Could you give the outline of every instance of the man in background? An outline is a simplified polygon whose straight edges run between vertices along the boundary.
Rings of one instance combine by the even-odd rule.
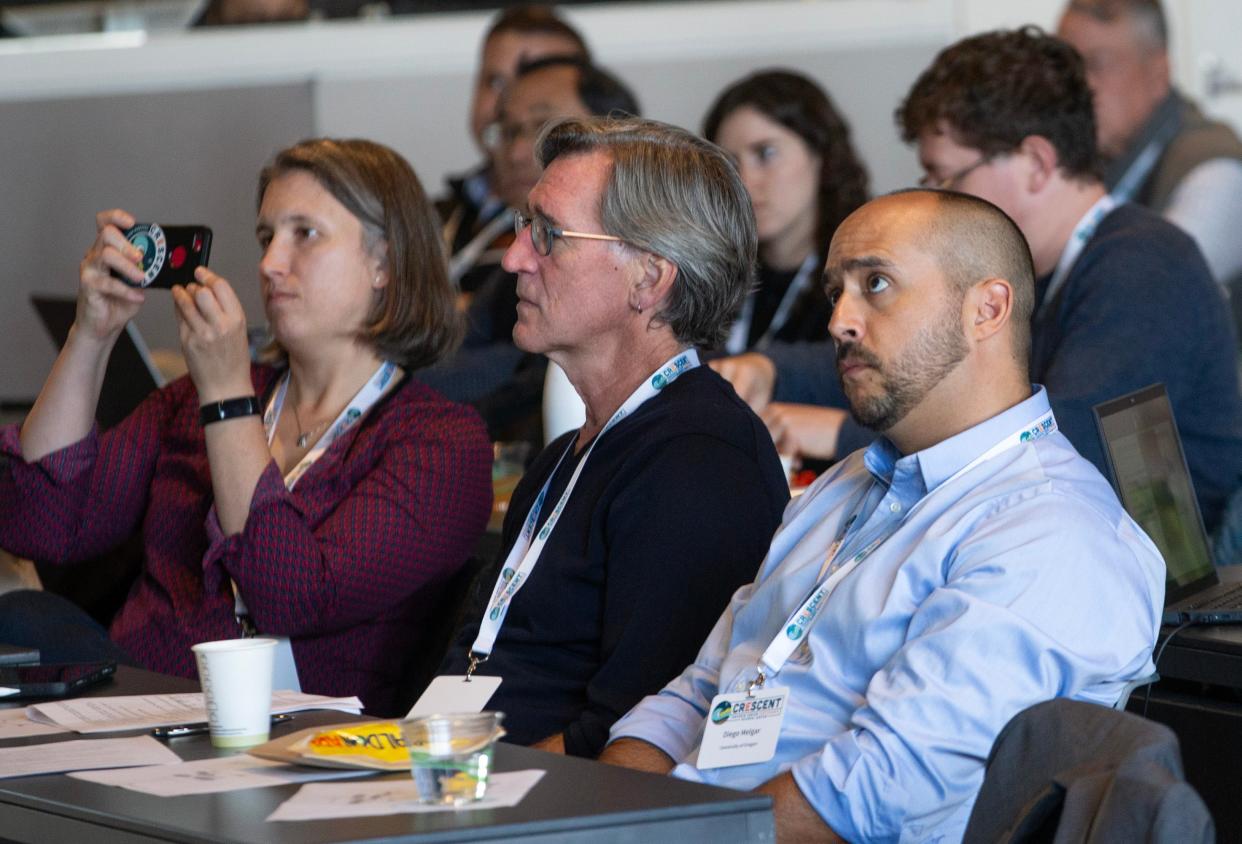
[[[1242,221],[1242,141],[1228,125],[1206,118],[1199,108],[1172,87],[1168,46],[1168,27],[1160,0],[1070,0],[1059,23],[1058,34],[1082,54],[1094,100],[1100,151],[1106,161],[1105,186],[1119,201],[1133,201],[1157,212],[1187,231],[1200,247],[1218,283],[1229,285],[1242,279],[1242,240],[1237,233]]]
[[[1177,227],[1138,205],[1113,201],[1097,174],[1096,132],[1090,92],[1081,57],[1063,41],[1029,28],[988,33],[963,40],[943,51],[917,81],[896,114],[904,139],[917,145],[925,186],[961,191],[989,200],[1010,215],[1021,229],[1035,258],[1037,304],[1032,319],[1031,381],[1045,385],[1063,432],[1082,455],[1106,473],[1108,469],[1092,411],[1094,405],[1159,381],[1167,385],[1205,525],[1211,533],[1220,522],[1227,497],[1242,483],[1242,400],[1239,396],[1234,334],[1222,297],[1195,242]],[[817,457],[842,457],[876,435],[842,412],[846,400],[830,363],[833,350],[804,343],[712,364],[731,370],[751,406],[774,393],[778,403],[763,409],[779,450]]]
[[[516,77],[520,66],[548,56],[574,56],[589,61],[590,52],[582,36],[548,5],[526,4],[507,8],[500,12],[485,35],[474,84],[470,112],[470,131],[485,159],[472,170],[448,181],[448,194],[436,203],[444,225],[444,238],[450,257],[453,280],[464,290],[474,290],[490,268],[498,264],[508,241],[496,244],[496,239],[506,237],[511,227],[509,221],[500,218],[507,205],[495,192],[491,153],[485,137],[497,118],[497,109],[502,93]],[[474,273],[475,266],[483,267],[481,272]]]
[[[513,345],[512,332],[517,319],[516,276],[496,263],[479,262],[474,266],[474,293],[465,294],[467,327],[462,346],[453,357],[416,376],[454,400],[472,403],[483,415],[493,440],[530,442],[534,453],[542,448],[541,401],[547,361],[542,355],[527,354]],[[541,175],[533,145],[544,124],[560,118],[639,114],[639,104],[628,87],[609,72],[580,58],[553,55],[522,65],[500,99],[498,118],[485,133],[492,162],[491,179],[502,208],[496,219],[505,221],[505,232],[495,240],[507,246],[512,240],[514,211],[526,210],[527,196]]]

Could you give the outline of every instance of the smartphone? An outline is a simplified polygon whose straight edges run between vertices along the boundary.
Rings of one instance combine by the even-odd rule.
[[[143,253],[139,263],[144,273],[144,280],[138,284],[126,278],[120,278],[131,286],[169,289],[175,285],[186,285],[194,280],[194,269],[208,264],[212,237],[211,228],[200,225],[162,225],[154,223],[139,223],[125,232],[126,239]]]
[[[116,664],[112,662],[92,662],[88,663],[62,663],[0,667],[0,700],[6,700],[35,697],[66,697],[115,675]],[[3,689],[17,689],[15,693],[4,694]]]
[[[22,646],[18,646],[0,643],[0,665],[11,665],[33,663],[38,663],[40,658],[39,649]]]

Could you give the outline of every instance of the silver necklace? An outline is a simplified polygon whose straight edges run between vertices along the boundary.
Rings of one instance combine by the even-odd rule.
[[[307,448],[310,438],[327,425],[330,420],[326,420],[317,424],[309,430],[303,430],[295,402],[292,407],[298,432],[296,443],[297,448]]]

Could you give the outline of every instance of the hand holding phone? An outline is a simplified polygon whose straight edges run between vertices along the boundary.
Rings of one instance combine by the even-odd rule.
[[[120,279],[133,286],[168,289],[176,285],[186,285],[194,280],[194,270],[200,266],[207,266],[213,232],[209,227],[198,225],[174,225],[164,226],[154,223],[138,223],[124,232],[126,239],[143,254],[138,263],[144,274],[143,281],[136,284],[125,278]]]

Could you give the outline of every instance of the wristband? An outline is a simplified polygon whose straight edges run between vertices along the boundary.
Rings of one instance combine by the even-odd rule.
[[[200,409],[200,422],[204,426],[217,422],[235,418],[253,415],[261,415],[260,403],[254,395],[241,397],[222,400],[202,405]]]

